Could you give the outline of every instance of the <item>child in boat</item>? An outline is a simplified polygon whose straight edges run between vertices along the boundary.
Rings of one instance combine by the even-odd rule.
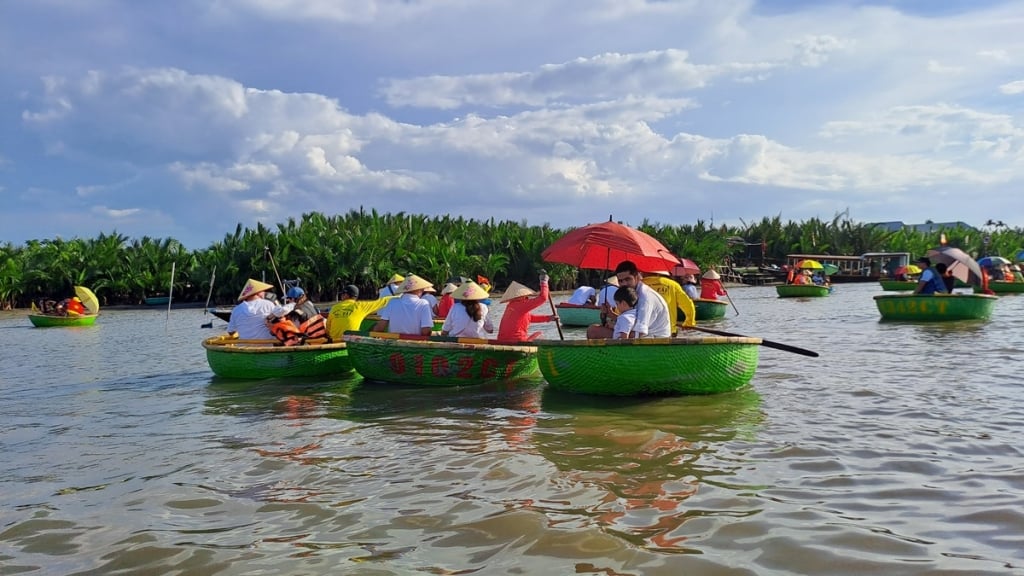
[[[638,300],[638,295],[636,291],[633,287],[619,287],[613,296],[615,303],[618,316],[613,330],[612,339],[625,339],[629,338],[636,319],[636,312],[635,307]]]
[[[295,306],[294,303],[289,303],[282,306],[276,306],[266,318],[267,327],[276,339],[284,346],[295,346],[303,343],[304,339],[304,335],[291,317],[294,313]]]

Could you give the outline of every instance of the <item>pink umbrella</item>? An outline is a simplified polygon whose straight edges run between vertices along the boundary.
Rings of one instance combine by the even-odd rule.
[[[931,259],[933,263],[945,263],[950,273],[955,277],[966,283],[971,284],[980,285],[982,274],[981,268],[973,258],[958,248],[947,246],[941,246],[928,250],[926,255]]]

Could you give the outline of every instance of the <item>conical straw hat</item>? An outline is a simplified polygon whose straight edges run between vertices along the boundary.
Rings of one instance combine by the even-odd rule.
[[[702,278],[709,279],[720,279],[720,275],[714,270],[709,270],[703,274]]]
[[[442,289],[442,295],[447,294],[453,294],[458,287],[454,283],[448,282],[450,283],[446,283]]]
[[[502,302],[506,302],[522,296],[531,296],[536,295],[536,292],[529,288],[515,281],[514,280],[504,293],[500,301]]]
[[[420,277],[414,274],[411,274],[404,279],[397,290],[401,293],[418,290],[423,290],[433,286],[431,283]]]
[[[404,281],[405,279],[402,275],[395,273],[389,279],[388,283],[400,283]]]
[[[605,279],[605,283],[613,286],[619,286],[618,277],[614,275]]]
[[[483,300],[489,297],[489,293],[478,284],[472,281],[468,281],[460,286],[452,293],[452,297],[457,300]]]
[[[237,299],[239,301],[245,300],[248,297],[256,293],[266,291],[272,289],[273,285],[250,278],[244,286]]]

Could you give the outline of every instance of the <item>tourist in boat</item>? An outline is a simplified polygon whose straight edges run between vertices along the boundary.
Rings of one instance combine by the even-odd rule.
[[[806,269],[797,272],[794,276],[792,284],[796,285],[807,285],[811,284],[811,270]]]
[[[441,331],[441,336],[449,336],[469,338],[487,338],[489,334],[494,333],[494,326],[488,315],[488,307],[481,301],[488,298],[488,292],[475,282],[469,281],[459,286],[451,296],[458,303],[451,308],[446,318]]]
[[[714,270],[708,270],[702,275],[701,282],[701,290],[700,299],[707,299],[716,300],[723,296],[729,296],[720,280],[720,275]]]
[[[610,319],[613,326],[616,314],[614,311],[615,307],[614,294],[618,287],[618,281],[615,276],[611,276],[605,279],[604,284],[598,294],[595,302],[597,306],[601,308],[600,316],[601,326],[605,326]]]
[[[395,296],[399,295],[399,285],[404,281],[404,277],[402,275],[395,273],[389,279],[387,283],[379,289],[378,296],[381,298],[389,296]]]
[[[390,300],[380,313],[382,319],[374,324],[373,331],[388,332],[409,335],[418,335],[429,336],[433,329],[433,317],[430,303],[421,297],[427,288],[432,288],[432,284],[419,276],[412,274],[407,276],[397,290],[401,295]]]
[[[349,284],[344,287],[338,303],[331,307],[326,320],[326,328],[328,337],[333,341],[341,341],[344,331],[358,331],[366,316],[379,310],[395,297],[391,296],[384,297],[373,300],[358,300],[360,291],[357,286]]]
[[[424,290],[424,292],[421,297],[423,299],[429,303],[430,307],[432,316],[437,318],[438,314],[438,298],[434,295],[436,294],[436,290],[432,285]]]
[[[613,328],[612,335],[612,339],[626,339],[630,337],[636,320],[636,307],[638,299],[638,295],[635,289],[631,287],[618,287],[613,297],[618,315]]]
[[[68,299],[65,306],[67,315],[72,316],[78,316],[86,314],[86,309],[80,298],[77,295]]]
[[[670,277],[668,271],[656,271],[644,274],[642,282],[654,289],[665,301],[669,310],[669,317],[672,322],[672,334],[676,333],[678,323],[682,323],[686,326],[694,326],[696,322],[696,310],[692,299],[686,294],[681,285]]]
[[[631,337],[638,338],[652,338],[671,337],[673,328],[672,317],[665,299],[653,288],[644,283],[642,275],[633,261],[626,260],[619,263],[615,270],[617,279],[620,287],[632,287],[637,291],[638,299],[636,307],[636,318]],[[613,334],[613,328],[595,325],[588,327],[587,338],[611,338]]]
[[[248,279],[237,299],[238,303],[232,310],[227,328],[228,333],[243,339],[273,339],[274,336],[267,327],[266,319],[275,308],[275,304],[265,298],[265,293],[273,287],[269,284],[252,279]]]
[[[946,263],[937,263],[935,266],[935,270],[942,280],[946,288],[946,293],[952,293],[956,283],[956,279],[948,269]]]
[[[557,315],[535,315],[530,312],[547,302],[549,297],[549,277],[545,272],[539,275],[540,287],[540,293],[538,293],[514,280],[499,300],[506,303],[506,308],[499,325],[497,339],[504,341],[523,341],[534,340],[543,334],[539,331],[527,335],[530,323],[559,321]]]
[[[696,279],[696,275],[692,273],[686,273],[681,278],[682,280],[681,285],[683,290],[691,300],[694,300],[700,298],[700,288]]]
[[[1018,264],[1014,264],[1010,266],[1010,268],[1015,282],[1024,282],[1024,275],[1021,270],[1020,266]]]
[[[438,300],[436,314],[437,318],[446,318],[455,303],[455,299],[452,297],[452,293],[459,287],[454,284],[455,283],[447,282],[442,289],[440,298]]]
[[[922,270],[918,283],[913,292],[915,294],[928,295],[938,293],[948,293],[946,285],[938,271],[932,267],[929,257],[922,257],[917,260],[918,265]]]
[[[297,286],[293,286],[288,289],[285,295],[286,296],[285,303],[291,302],[295,304],[295,310],[299,315],[303,321],[305,321],[315,316],[321,314],[311,300],[309,300],[303,288]]]
[[[294,346],[302,344],[304,340],[304,336],[295,321],[297,316],[294,302],[276,306],[266,318],[266,325],[271,334],[284,346]]]
[[[595,304],[597,296],[597,290],[593,287],[584,285],[577,288],[566,302],[566,304],[577,306],[591,306]]]

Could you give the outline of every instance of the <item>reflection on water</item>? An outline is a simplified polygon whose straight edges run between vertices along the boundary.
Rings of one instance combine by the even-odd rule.
[[[337,574],[910,574],[1024,574],[1024,448],[1020,442],[1024,405],[1014,364],[1024,350],[1024,297],[1001,297],[991,321],[944,324],[881,323],[871,296],[880,292],[875,285],[840,285],[827,299],[778,299],[771,287],[732,289],[738,310],[715,325],[717,329],[759,336],[820,352],[816,359],[763,348],[752,386],[726,395],[674,398],[590,398],[548,390],[540,380],[500,386],[441,389],[365,383],[356,375],[328,380],[231,381],[212,377],[205,360],[202,311],[110,311],[91,329],[32,329],[23,315],[0,312],[0,444],[6,459],[0,471],[0,572],[51,574]]]

